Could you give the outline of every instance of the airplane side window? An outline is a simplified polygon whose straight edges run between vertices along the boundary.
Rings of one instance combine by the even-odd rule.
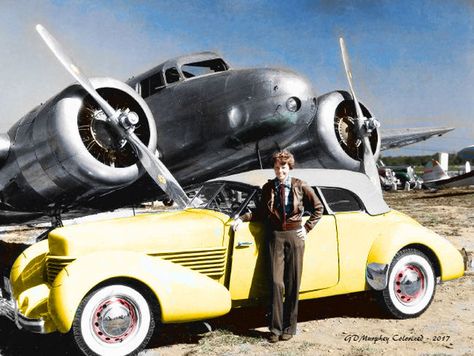
[[[228,67],[222,59],[218,58],[210,60],[198,62],[188,63],[181,66],[181,69],[185,77],[186,78],[190,78],[212,73],[224,71],[228,69]]]
[[[163,88],[164,86],[163,79],[162,81],[161,73],[157,73],[152,76],[145,79],[140,82],[141,92],[140,92],[142,97],[145,98],[157,92]]]
[[[177,69],[173,67],[174,68],[171,68],[167,69],[165,73],[166,81],[168,84],[179,81],[180,79],[179,73],[178,73]]]
[[[364,210],[358,198],[351,192],[347,190],[338,188],[320,188],[330,209],[334,212],[343,212],[360,211]]]
[[[141,96],[144,98],[148,97],[150,94],[150,80],[148,77],[140,82],[141,91],[140,92]]]
[[[150,95],[151,95],[161,90],[164,86],[163,79],[162,81],[161,73],[158,73],[150,77]]]

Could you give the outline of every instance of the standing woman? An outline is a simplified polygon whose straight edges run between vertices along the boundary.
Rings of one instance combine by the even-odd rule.
[[[262,189],[262,197],[256,213],[248,213],[235,220],[233,227],[235,231],[243,221],[268,221],[272,231],[268,244],[271,269],[272,285],[272,302],[270,328],[271,333],[269,341],[275,344],[279,339],[285,341],[291,339],[296,332],[299,292],[303,262],[304,248],[306,235],[318,222],[323,212],[323,206],[311,187],[305,182],[289,175],[295,164],[294,156],[287,149],[273,154],[272,159],[276,177],[265,184]],[[303,227],[302,220],[305,204],[311,209],[311,215]]]

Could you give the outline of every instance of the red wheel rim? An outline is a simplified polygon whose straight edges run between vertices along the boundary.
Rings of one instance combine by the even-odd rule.
[[[399,270],[395,276],[394,283],[394,291],[397,298],[400,302],[406,305],[412,305],[418,303],[421,298],[425,295],[426,289],[426,277],[423,271],[419,266],[412,264],[406,264]]]
[[[121,297],[113,297],[105,300],[95,309],[92,319],[92,328],[96,337],[104,343],[113,344],[120,343],[124,341],[134,333],[137,328],[139,320],[136,307],[133,303],[126,299]]]

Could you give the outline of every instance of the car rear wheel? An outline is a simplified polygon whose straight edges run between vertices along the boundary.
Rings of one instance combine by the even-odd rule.
[[[418,316],[424,312],[429,306],[433,299],[435,292],[436,281],[433,267],[427,256],[421,252],[415,249],[405,249],[398,252],[395,256],[390,266],[387,285],[380,295],[380,299],[383,305],[388,312],[397,318],[410,318]]]
[[[154,328],[154,319],[152,310],[144,296],[138,291],[128,286],[120,284],[115,284],[103,287],[93,291],[83,299],[77,311],[73,324],[73,334],[77,345],[82,352],[87,355],[106,355],[117,356],[135,354],[145,347],[152,335]]]

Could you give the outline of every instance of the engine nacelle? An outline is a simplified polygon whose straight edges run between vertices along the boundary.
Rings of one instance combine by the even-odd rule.
[[[344,91],[334,91],[318,97],[318,109],[312,125],[310,126],[312,141],[312,147],[314,154],[322,167],[327,168],[347,169],[351,170],[358,171],[360,166],[360,162],[363,156],[363,147],[361,142],[357,139],[355,130],[357,123],[355,119],[357,117],[353,100],[350,94]],[[372,133],[370,137],[371,148],[376,160],[380,153],[380,135],[376,128]],[[363,114],[368,118],[373,116],[363,104],[360,104]]]
[[[77,83],[68,87],[45,103],[32,110],[14,125],[8,132],[10,143],[7,155],[5,151],[6,143],[2,140],[3,153],[2,157],[4,162],[0,172],[0,181],[1,201],[5,208],[28,211],[41,210],[59,205],[65,205],[81,199],[130,184],[143,174],[137,163],[138,159],[132,147],[124,140],[108,125],[105,115],[94,100]],[[142,98],[126,84],[110,78],[95,78],[90,80],[101,96],[117,109],[129,109],[137,114],[140,119],[134,133],[154,152],[157,143],[155,122],[151,112]]]

